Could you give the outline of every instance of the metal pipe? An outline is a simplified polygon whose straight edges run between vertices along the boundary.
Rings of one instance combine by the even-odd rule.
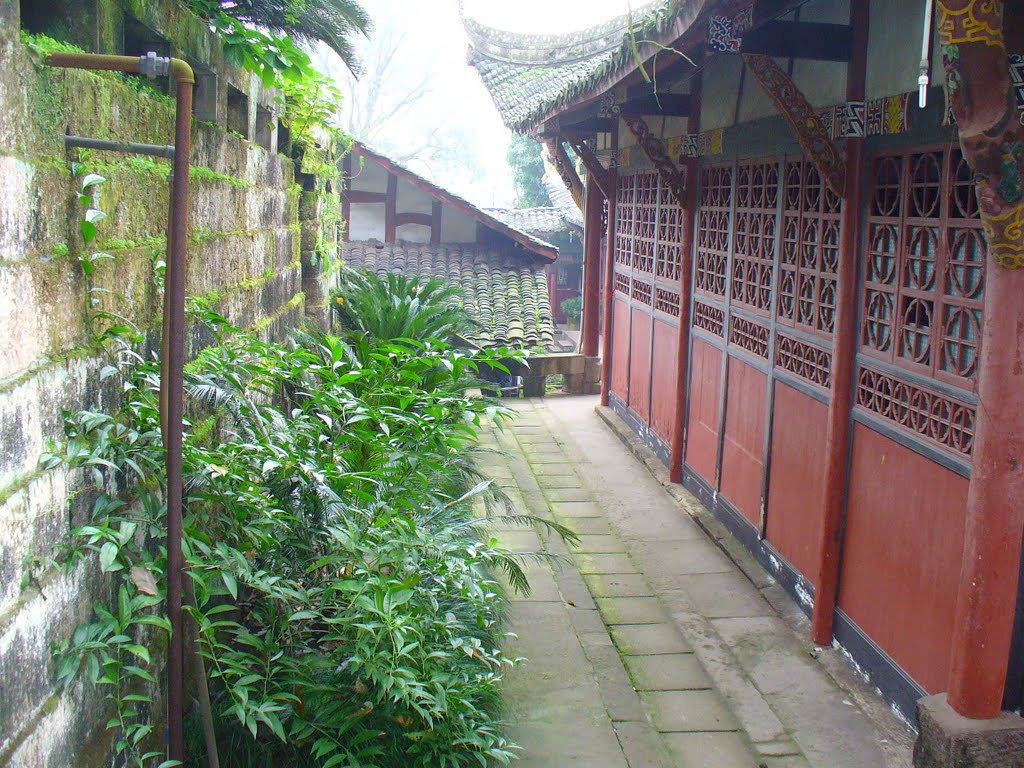
[[[65,143],[67,147],[88,149],[161,157],[169,159],[173,159],[175,152],[175,147],[170,145],[156,145],[76,136],[72,135],[65,135]]]
[[[182,442],[184,342],[184,307],[189,190],[188,186],[194,73],[188,63],[179,59],[161,59],[151,53],[141,57],[56,52],[47,56],[46,63],[53,67],[114,71],[154,76],[168,74],[176,81],[175,148],[173,167],[174,182],[172,193],[165,286],[166,296],[164,325],[167,351],[161,362],[162,374],[161,379],[166,388],[166,413],[162,414],[167,478],[167,523],[168,573],[167,605],[171,634],[168,656],[168,759],[184,762],[183,637],[182,590],[183,577],[182,532]]]

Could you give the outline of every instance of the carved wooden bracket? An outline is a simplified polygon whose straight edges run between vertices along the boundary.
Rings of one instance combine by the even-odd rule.
[[[544,138],[545,145],[553,160],[556,169],[571,195],[578,208],[582,211],[584,207],[584,186],[565,150],[560,140],[552,137]]]
[[[615,183],[614,173],[605,168],[590,147],[581,140],[569,139],[570,145],[582,161],[587,169],[588,174],[595,182],[606,198],[610,198],[615,190]]]
[[[974,173],[979,209],[990,253],[1003,268],[1024,268],[1024,112],[1016,104],[1007,57],[1002,4],[959,0],[938,0],[938,24],[950,101],[956,118],[963,153]]]
[[[839,196],[845,196],[846,174],[845,161],[816,111],[788,74],[777,65],[772,58],[761,54],[743,54],[743,58],[749,70],[789,125],[801,147],[815,165],[827,185]]]
[[[686,206],[686,178],[670,157],[662,140],[651,132],[645,120],[641,116],[622,113],[620,116],[635,137],[640,148],[656,168],[663,182],[667,185],[679,205]]]

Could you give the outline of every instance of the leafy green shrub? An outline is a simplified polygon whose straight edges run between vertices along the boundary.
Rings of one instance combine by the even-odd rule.
[[[567,322],[578,327],[581,319],[582,309],[582,296],[575,296],[562,301],[560,306],[567,319]]]
[[[203,351],[186,373],[195,406],[185,440],[186,509],[184,549],[198,649],[207,664],[223,765],[243,766],[448,766],[509,764],[515,748],[500,734],[498,682],[512,663],[499,649],[504,598],[491,573],[501,569],[515,588],[527,589],[518,560],[484,533],[474,505],[506,519],[529,524],[534,519],[508,515],[501,496],[476,474],[471,455],[476,429],[484,418],[502,419],[504,410],[469,393],[480,365],[496,366],[509,351],[465,353],[427,336],[397,341],[356,330],[344,338],[316,331],[284,346],[240,332],[206,309],[219,343]],[[154,726],[148,721],[149,691],[158,674],[158,648],[168,628],[162,614],[166,561],[158,366],[132,355],[122,370],[108,369],[104,375],[122,375],[125,405],[119,414],[81,413],[66,417],[67,445],[46,464],[65,463],[91,472],[98,493],[89,523],[74,530],[61,562],[70,567],[91,551],[115,582],[116,608],[97,603],[94,617],[60,651],[59,676],[69,682],[83,669],[107,694],[117,716],[107,724],[118,731],[118,748],[132,765],[151,765],[159,756],[143,751]],[[371,299],[349,292],[353,305]]]

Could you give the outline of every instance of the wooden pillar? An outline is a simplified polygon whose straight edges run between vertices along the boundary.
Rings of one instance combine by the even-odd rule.
[[[1024,157],[1019,149],[1024,141],[1024,114],[1016,106],[1008,66],[1001,3],[980,4],[963,0],[938,0],[939,29],[950,94],[964,154],[974,172],[980,213],[987,241],[986,281],[977,376],[978,402],[965,523],[962,565],[955,614],[947,698],[952,709],[968,719],[997,718],[1002,704],[1016,602],[1024,520],[1024,262],[1024,184]]]
[[[432,204],[430,243],[435,245],[441,243],[442,223],[442,203],[439,201],[434,201]]]
[[[352,160],[353,152],[346,154],[342,161],[341,198],[341,210],[343,233],[342,237],[344,242],[350,241],[350,228],[351,206],[348,194],[352,180]]]
[[[681,246],[680,281],[680,308],[677,347],[677,376],[675,392],[675,418],[672,429],[669,471],[670,481],[678,483],[682,482],[682,467],[684,452],[686,413],[686,395],[689,385],[689,356],[690,320],[692,301],[692,268],[700,183],[697,158],[688,158],[684,164],[686,195],[682,203],[684,210]],[[696,74],[691,81],[691,109],[686,133],[695,134],[700,132],[701,76]]]
[[[608,172],[610,191],[606,196],[607,202],[607,220],[604,280],[604,292],[602,334],[601,393],[600,400],[601,406],[607,406],[609,402],[611,374],[612,325],[614,284],[616,201],[617,168],[610,168]],[[617,126],[612,133],[611,149],[614,154],[618,152],[618,131]]]
[[[396,219],[397,213],[397,188],[398,178],[393,174],[389,172],[387,180],[387,188],[385,200],[385,242],[390,244],[396,242],[396,235],[397,223]]]
[[[594,180],[589,178],[586,185],[585,208],[583,283],[583,302],[581,328],[581,354],[590,357],[596,357],[599,351],[600,317],[599,303],[601,299],[601,227],[603,196]]]
[[[860,239],[859,227],[863,186],[863,138],[848,138],[845,151],[845,193],[843,197],[835,323],[833,343],[831,388],[826,436],[826,465],[822,523],[819,537],[811,634],[814,642],[820,645],[831,645],[838,586],[843,512],[848,480],[848,456],[857,334],[857,285]],[[848,67],[847,98],[851,101],[864,101],[865,79],[870,10],[868,1],[851,3],[850,23],[854,31],[854,52]]]

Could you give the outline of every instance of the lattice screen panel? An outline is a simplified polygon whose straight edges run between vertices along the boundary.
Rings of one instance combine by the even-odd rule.
[[[947,146],[876,156],[871,175],[874,180],[869,211],[861,341],[866,351],[901,367],[967,388],[976,370],[983,295],[985,248],[970,171],[957,146]]]
[[[779,189],[778,166],[775,160],[741,163],[737,172],[736,194],[737,198],[732,263],[731,300],[760,312],[768,313],[771,309],[777,210]]]
[[[731,166],[713,166],[703,168],[701,172],[701,194],[698,218],[696,260],[694,286],[695,292],[724,297],[729,246],[729,220],[732,201],[732,176],[733,170]]]
[[[810,332],[830,336],[834,331],[839,248],[841,199],[823,183],[817,170],[812,164],[801,159],[786,161],[784,176],[783,217],[780,262],[778,317],[781,323],[797,326]]]

